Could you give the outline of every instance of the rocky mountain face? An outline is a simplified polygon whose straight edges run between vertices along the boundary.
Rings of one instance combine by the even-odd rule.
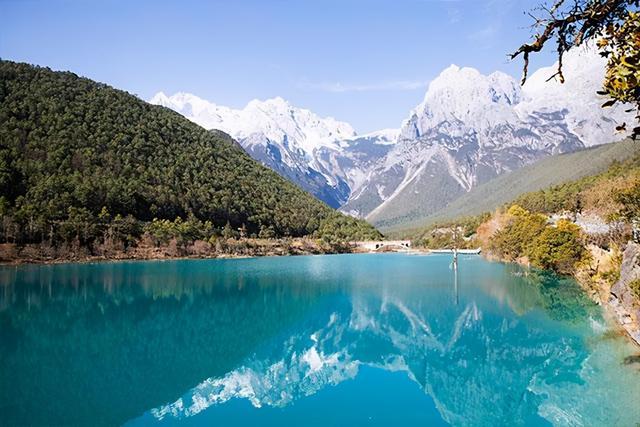
[[[415,220],[435,212],[475,187],[503,173],[514,170],[544,157],[622,139],[624,135],[615,135],[616,124],[633,121],[633,113],[625,113],[623,104],[601,110],[602,99],[596,94],[603,78],[605,61],[592,47],[573,49],[565,55],[563,68],[566,82],[547,81],[555,72],[555,66],[539,69],[522,88],[513,77],[500,72],[484,75],[472,68],[461,68],[453,64],[432,81],[423,100],[397,130],[386,130],[359,136],[349,124],[330,118],[322,118],[307,110],[294,107],[281,98],[250,102],[242,111],[216,105],[190,94],[179,93],[169,97],[159,92],[150,102],[168,107],[208,129],[219,129],[232,135],[250,155],[333,207],[355,216],[364,217],[383,228]]]
[[[451,66],[430,84],[424,99],[403,123],[396,143],[391,151],[373,167],[371,177],[342,209],[348,213],[364,216],[378,226],[391,226],[429,215],[476,186],[504,173],[534,162],[543,157],[609,142],[624,136],[615,134],[615,125],[632,119],[632,114],[624,112],[624,106],[607,109],[599,108],[604,101],[596,94],[604,74],[604,61],[594,49],[580,48],[566,55],[564,64],[565,84],[546,80],[555,73],[555,67],[543,68],[534,73],[522,88],[511,76],[498,72],[485,76],[474,69]]]
[[[461,217],[479,215],[486,212],[493,212],[497,208],[513,201],[523,194],[541,190],[570,181],[575,181],[588,176],[600,174],[608,169],[612,162],[623,162],[640,154],[640,144],[633,140],[629,139],[623,141],[600,145],[565,154],[550,156],[511,172],[505,173],[487,182],[477,186],[433,213],[416,216],[414,220],[408,220],[388,229],[391,233],[403,233],[409,230],[431,226],[439,222],[447,222]]]

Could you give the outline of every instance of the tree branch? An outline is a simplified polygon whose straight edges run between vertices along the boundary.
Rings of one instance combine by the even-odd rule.
[[[557,74],[563,79],[561,65],[563,53],[571,47],[577,46],[583,43],[586,33],[596,33],[609,23],[612,15],[626,5],[630,5],[639,2],[635,0],[594,0],[583,8],[581,2],[576,0],[569,10],[556,17],[566,0],[557,0],[550,9],[543,8],[549,15],[549,19],[536,18],[535,27],[543,27],[542,31],[536,33],[534,42],[522,44],[510,57],[512,61],[522,54],[524,60],[523,73],[521,84],[525,84],[528,74],[529,54],[540,52],[548,41],[557,35],[558,39],[559,69]],[[573,24],[582,23],[581,28],[572,40],[570,40],[574,33]]]

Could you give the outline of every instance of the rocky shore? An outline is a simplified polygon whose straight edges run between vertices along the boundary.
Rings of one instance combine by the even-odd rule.
[[[623,255],[619,278],[611,288],[609,298],[607,302],[616,315],[618,320],[632,338],[640,345],[640,245],[630,242],[624,250]]]

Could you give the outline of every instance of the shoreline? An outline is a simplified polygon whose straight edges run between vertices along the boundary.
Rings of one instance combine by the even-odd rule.
[[[73,258],[37,259],[22,259],[11,261],[6,261],[0,260],[0,267],[60,265],[65,264],[89,264],[127,262],[164,261],[195,260],[220,259],[242,259],[273,256],[274,257],[287,255],[229,255],[223,256],[187,256],[165,257],[152,257],[148,258],[134,257],[106,257],[98,256],[78,258]]]
[[[283,254],[232,255],[227,254],[207,256],[195,256],[155,257],[146,258],[134,257],[111,258],[98,256],[85,258],[73,259],[60,258],[47,260],[38,260],[24,259],[8,262],[4,261],[0,261],[0,267],[37,266],[72,264],[94,264],[126,262],[172,261],[193,260],[222,260],[262,258],[296,257],[301,256],[320,256],[353,254],[353,255],[374,253],[376,252],[366,252],[349,251],[345,252],[307,253]]]
[[[0,266],[42,265],[104,263],[126,261],[142,261],[228,259],[237,259],[269,257],[348,254],[369,253],[346,242],[336,243],[328,243],[315,239],[299,238],[289,239],[231,239],[226,242],[230,247],[226,249],[222,249],[198,240],[190,245],[180,248],[170,245],[155,246],[142,244],[122,250],[112,251],[106,254],[90,254],[83,250],[70,251],[62,249],[64,256],[47,255],[53,250],[48,247],[41,251],[41,245],[30,245],[0,244]]]
[[[617,326],[632,343],[640,350],[640,335],[638,330],[634,328],[632,329],[629,324],[626,324],[623,319],[628,315],[628,311],[621,309],[621,305],[618,301],[615,305],[613,302],[609,302],[605,304],[600,304],[615,323]]]
[[[97,256],[78,258],[60,258],[41,260],[43,259],[27,259],[25,258],[13,261],[8,261],[0,260],[0,267],[25,266],[37,266],[50,265],[73,264],[109,263],[124,262],[167,261],[192,260],[209,260],[265,258],[308,256],[349,255],[374,254],[395,253],[410,255],[429,255],[430,251],[394,251],[382,252],[350,250],[352,251],[345,251],[323,252],[317,253],[313,252],[303,253],[281,254],[272,253],[268,254],[240,255],[242,254],[225,254],[206,256],[193,255],[191,256],[176,256],[172,257],[168,256],[152,257],[145,258],[141,257],[109,257]]]

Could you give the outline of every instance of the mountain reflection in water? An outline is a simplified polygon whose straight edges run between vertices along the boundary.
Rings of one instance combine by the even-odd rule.
[[[0,358],[1,410],[8,424],[91,424],[210,423],[232,425],[255,423],[328,425],[349,419],[352,424],[387,425],[391,416],[399,424],[425,423],[463,425],[595,425],[610,424],[631,425],[639,419],[640,373],[635,365],[622,363],[635,349],[622,338],[610,338],[608,322],[572,281],[540,273],[520,274],[520,267],[487,262],[477,257],[461,257],[456,297],[449,256],[418,257],[388,254],[223,260],[199,260],[18,267],[0,268]],[[375,406],[376,392],[383,400]]]

